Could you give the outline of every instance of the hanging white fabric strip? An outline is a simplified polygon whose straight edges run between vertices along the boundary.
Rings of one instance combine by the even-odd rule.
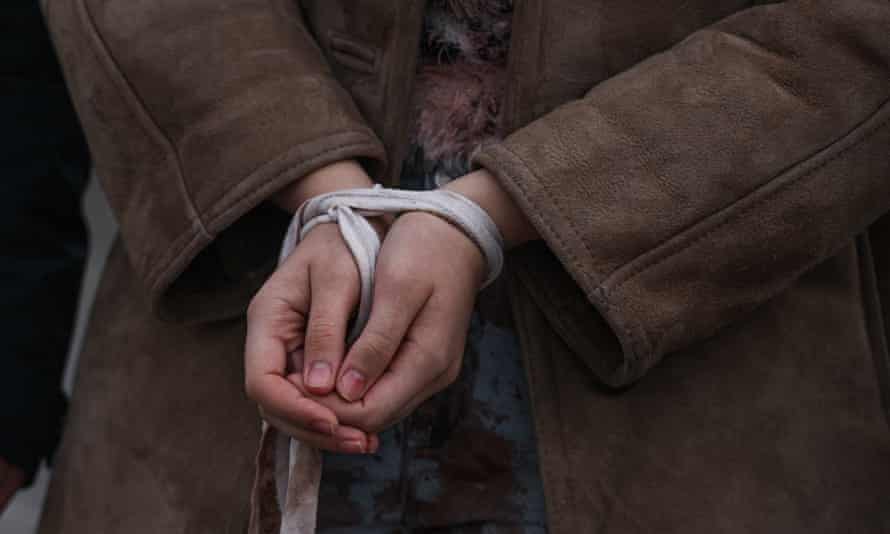
[[[279,265],[284,262],[304,237],[318,224],[337,223],[342,236],[353,256],[360,275],[361,289],[358,312],[347,339],[350,343],[358,337],[370,316],[376,260],[382,245],[377,233],[367,219],[384,215],[416,211],[426,212],[443,218],[458,228],[479,247],[486,261],[488,272],[483,288],[495,280],[503,268],[503,240],[497,227],[485,211],[466,197],[449,191],[410,191],[384,188],[378,185],[372,188],[345,190],[318,196],[304,203],[296,213],[285,237],[279,259]],[[276,448],[274,456],[277,494],[281,517],[280,534],[311,534],[315,533],[319,487],[321,476],[321,453],[280,433],[270,426],[264,425],[264,443],[273,443]]]

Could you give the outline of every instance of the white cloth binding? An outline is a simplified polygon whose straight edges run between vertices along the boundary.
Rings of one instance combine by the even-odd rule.
[[[359,308],[348,338],[350,343],[359,336],[370,315],[376,261],[381,245],[379,237],[367,218],[413,211],[427,212],[439,216],[456,226],[479,247],[487,263],[488,273],[483,288],[495,280],[503,268],[503,241],[496,225],[482,208],[462,195],[443,190],[425,191],[413,191],[384,188],[378,185],[372,188],[345,190],[314,197],[303,204],[296,213],[284,239],[279,259],[279,265],[285,261],[300,241],[317,225],[325,223],[337,223],[342,236],[353,256],[360,274],[361,288]],[[310,534],[315,533],[318,495],[321,473],[321,453],[281,433],[276,434],[275,472],[278,501],[281,512],[281,534]],[[275,431],[270,426],[264,425],[264,432]]]

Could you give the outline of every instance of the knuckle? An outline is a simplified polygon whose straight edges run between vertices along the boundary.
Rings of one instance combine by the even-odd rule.
[[[362,334],[361,341],[357,352],[357,356],[361,361],[372,363],[387,361],[394,350],[396,346],[396,340],[391,334],[377,330],[369,330]]]
[[[286,293],[278,285],[272,286],[267,285],[254,295],[247,306],[246,314],[247,320],[253,322],[266,320],[270,318],[286,316],[293,310],[285,295]]]
[[[313,286],[313,291],[323,292],[326,305],[337,309],[351,308],[357,300],[360,287],[359,276],[354,264],[344,266],[335,262],[330,265],[326,265],[318,269]]]
[[[317,315],[310,318],[309,329],[309,333],[320,338],[333,338],[337,330],[337,324],[332,318],[325,316],[321,316]]]
[[[447,350],[440,349],[436,350],[430,350],[419,343],[412,341],[410,349],[418,353],[424,364],[437,371],[443,373],[451,367],[454,359],[452,354]]]
[[[358,276],[358,271],[354,260],[351,253],[344,245],[342,252],[338,257],[336,261],[331,262],[327,271],[330,277],[338,281],[355,280]]]
[[[327,350],[336,344],[340,335],[340,330],[334,321],[326,318],[316,318],[310,322],[307,334],[306,347],[308,351]]]
[[[384,431],[387,426],[386,416],[380,410],[375,410],[368,413],[364,423],[366,431],[373,433],[378,433]]]
[[[332,226],[335,235],[331,236],[329,242],[317,247],[310,261],[312,270],[314,275],[326,280],[336,280],[344,276],[348,276],[357,273],[357,269],[351,252],[342,239],[336,226]]]
[[[380,273],[378,276],[381,287],[399,291],[400,292],[414,292],[421,291],[425,286],[423,279],[420,275],[421,270],[415,268],[407,262],[390,262],[380,268]]]

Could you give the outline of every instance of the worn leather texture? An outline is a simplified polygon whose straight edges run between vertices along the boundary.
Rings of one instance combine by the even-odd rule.
[[[890,251],[890,4],[886,0],[714,1],[516,0],[505,112],[509,136],[481,151],[474,161],[496,174],[544,237],[510,254],[515,314],[531,386],[552,533],[890,532],[890,433],[887,426]],[[233,532],[244,527],[256,426],[240,385],[242,319],[236,318],[272,264],[285,225],[263,202],[277,189],[320,165],[347,157],[361,158],[376,180],[392,185],[408,143],[406,124],[424,2],[404,0],[192,1],[75,0],[48,3],[48,17],[103,184],[122,225],[122,247],[115,251],[96,310],[42,532]]]

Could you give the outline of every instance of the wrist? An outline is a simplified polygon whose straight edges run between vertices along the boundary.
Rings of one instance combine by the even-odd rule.
[[[434,243],[437,249],[444,252],[445,256],[453,262],[451,270],[455,273],[469,273],[473,280],[472,286],[477,290],[483,286],[490,273],[490,265],[484,251],[477,241],[472,237],[459,225],[437,213],[422,211],[407,211],[398,217],[394,223],[394,232],[400,232],[396,228],[402,229],[402,235],[410,234],[421,243]]]
[[[295,213],[304,202],[316,196],[343,190],[374,187],[374,183],[361,166],[354,160],[344,160],[323,167],[290,184],[273,196],[272,201],[280,208],[290,213]],[[367,219],[382,240],[392,222],[392,216],[386,215]]]
[[[361,166],[354,160],[345,160],[327,165],[310,173],[290,184],[274,195],[271,200],[277,207],[294,214],[306,200],[323,194],[341,190],[372,187],[374,183]]]
[[[504,241],[505,248],[509,249],[539,238],[537,231],[507,192],[490,172],[484,169],[480,169],[450,182],[442,188],[462,195],[475,203],[489,215],[499,230]]]

